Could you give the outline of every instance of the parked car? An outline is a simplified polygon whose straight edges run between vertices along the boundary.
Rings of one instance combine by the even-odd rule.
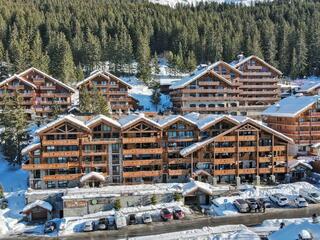
[[[248,204],[245,200],[241,199],[236,199],[233,203],[234,205],[240,213],[246,213],[250,211],[250,208]]]
[[[172,214],[167,208],[163,208],[162,210],[161,208],[160,214],[161,218],[165,221],[173,219],[173,215]]]
[[[258,200],[260,203],[260,204],[265,206],[265,208],[270,208],[271,206],[271,202],[269,198],[267,197],[263,198],[259,198]]]
[[[85,232],[90,232],[95,230],[95,222],[93,221],[87,221],[84,223],[83,230]]]
[[[144,224],[147,224],[152,223],[152,218],[150,213],[144,213],[142,216],[142,220]]]
[[[115,229],[116,228],[116,224],[115,219],[113,216],[107,216],[106,220],[107,218],[108,228],[109,229]]]
[[[289,203],[288,198],[281,194],[274,194],[270,196],[270,199],[277,204],[282,207],[288,205]]]
[[[301,196],[305,198],[308,202],[313,203],[320,203],[320,192],[312,190],[306,189],[301,189],[299,193]]]
[[[182,208],[177,208],[179,207],[175,208],[174,207],[173,211],[172,215],[173,213],[173,218],[175,219],[179,219],[179,220],[184,218],[185,217],[185,213],[180,209]]]
[[[57,228],[57,224],[55,222],[51,221],[47,221],[44,225],[44,232],[45,234],[54,232]]]
[[[136,215],[134,214],[130,214],[129,217],[129,225],[137,224],[135,223],[137,222]]]
[[[299,196],[297,197],[296,197],[294,201],[297,206],[300,207],[307,207],[308,205],[308,203],[305,198],[304,198],[300,196]]]
[[[252,198],[248,198],[247,200],[246,198],[246,201],[248,204],[251,212],[253,209],[253,211],[257,211],[255,210],[258,209],[258,204],[256,199]]]
[[[119,229],[127,226],[127,223],[126,218],[123,214],[117,213],[115,216],[115,225],[116,229]]]
[[[108,219],[106,218],[102,218],[98,220],[97,227],[98,230],[107,230],[108,228],[109,222],[108,224]]]

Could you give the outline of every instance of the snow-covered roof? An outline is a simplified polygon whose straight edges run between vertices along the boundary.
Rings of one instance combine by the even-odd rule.
[[[319,79],[318,81],[309,80],[305,80],[300,88],[299,88],[298,92],[307,93],[308,93],[314,90],[315,89],[320,87],[320,83]]]
[[[118,81],[122,83],[130,88],[132,88],[132,86],[120,78],[114,75],[109,72],[103,71],[99,71],[91,75],[87,78],[83,80],[78,83],[77,83],[76,87],[78,88],[85,83],[93,79],[98,76],[102,76],[106,78],[110,78],[109,77]]]
[[[31,151],[35,150],[39,148],[40,148],[41,144],[39,143],[34,143],[32,144],[31,144],[27,146],[21,150],[21,154],[24,155],[30,152]]]
[[[269,235],[268,238],[270,240],[284,240],[282,239],[290,240],[294,240],[299,239],[299,234],[304,234],[302,233],[308,231],[314,237],[311,239],[320,239],[320,224],[318,223],[313,223],[306,220],[302,222],[289,224],[289,225]]]
[[[196,122],[199,129],[201,130],[205,130],[206,128],[211,126],[222,120],[227,120],[232,122],[236,124],[239,124],[249,118],[245,117],[246,116],[238,116],[224,115],[220,115],[208,114],[210,115],[205,115],[205,116],[201,118]]]
[[[277,103],[276,103],[269,107],[264,111],[263,110],[262,115],[266,116],[287,117],[296,117],[296,116],[310,107],[318,101],[319,97],[318,95],[312,96],[303,96],[297,95],[295,96],[290,96],[281,100]]]
[[[196,125],[196,123],[187,118],[183,117],[185,116],[177,115],[171,115],[167,116],[163,118],[157,120],[158,123],[162,128],[167,126],[175,122],[180,120],[183,121],[187,122],[193,125]]]
[[[320,142],[316,143],[311,146],[314,148],[319,148],[320,146]]]
[[[152,125],[157,126],[155,127],[161,128],[161,125],[155,121],[149,118],[145,117],[144,113],[140,113],[138,114],[134,114],[128,115],[118,120],[122,127],[123,128],[125,128],[133,124],[142,120],[144,120]]]
[[[65,122],[65,121],[70,122],[90,132],[91,130],[81,121],[74,117],[74,115],[70,114],[69,115],[65,115],[45,125],[38,129],[35,133],[38,134],[58,124]]]
[[[259,127],[259,128],[263,129],[268,132],[272,133],[276,135],[282,139],[291,143],[293,143],[293,140],[285,135],[281,133],[276,131],[273,129],[268,127],[260,122],[257,121],[249,118],[248,118],[240,124],[224,132],[219,135],[205,140],[200,142],[197,142],[187,147],[182,149],[180,152],[181,155],[185,157],[198,150],[204,147],[213,142],[220,137],[225,135],[233,131],[238,128],[242,127],[244,125],[249,123]]]
[[[182,88],[186,86],[192,82],[210,72],[216,77],[220,79],[226,83],[230,85],[232,85],[232,82],[228,80],[221,75],[212,70],[220,64],[226,65],[238,72],[241,73],[240,71],[234,68],[230,65],[229,64],[222,61],[220,61],[208,66],[204,66],[200,65],[197,69],[188,76],[187,76],[183,78],[179,81],[174,82],[169,88],[170,89],[177,89]]]
[[[75,89],[74,89],[66,84],[60,81],[45,73],[40,70],[33,67],[30,68],[19,74],[20,77],[22,77],[26,74],[31,71],[35,71],[44,76],[50,80],[65,88],[66,89],[67,89],[72,92],[75,93]]]
[[[43,208],[49,211],[52,211],[52,205],[49,203],[45,201],[41,200],[37,200],[27,205],[23,208],[22,212],[25,213],[38,206],[39,207]]]
[[[250,56],[245,58],[233,66],[236,68],[240,67],[242,65],[248,61],[252,59],[256,59],[257,60],[274,71],[280,75],[282,75],[282,72],[276,68],[266,62],[262,59],[254,55],[252,55]]]
[[[109,123],[115,126],[120,128],[121,126],[121,124],[117,121],[104,115],[100,114],[87,121],[85,125],[89,127],[101,121],[104,121]]]
[[[183,186],[183,193],[182,191],[183,196],[186,196],[191,194],[195,192],[196,191],[200,191],[205,193],[209,195],[213,195],[213,191],[210,184],[202,182],[196,181],[195,181],[191,179],[191,181],[187,183]]]
[[[288,162],[288,167],[289,169],[293,169],[298,166],[301,165],[312,170],[313,168],[310,164],[305,161],[301,160],[292,160]]]
[[[17,79],[29,86],[35,89],[37,88],[37,86],[30,82],[22,78],[18,75],[17,76],[16,74],[8,78],[1,82],[0,83],[0,87],[16,79]]]
[[[104,181],[106,180],[104,175],[101,173],[92,171],[92,172],[89,173],[81,177],[80,180],[81,183],[86,182],[88,180],[92,179],[96,179],[103,182]]]

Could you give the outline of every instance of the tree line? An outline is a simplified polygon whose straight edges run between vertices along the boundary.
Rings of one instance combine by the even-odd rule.
[[[11,63],[13,72],[20,72],[31,65],[49,73],[55,77],[69,83],[81,79],[91,71],[109,62],[112,72],[136,72],[140,78],[147,81],[150,77],[153,62],[156,57],[163,54],[167,57],[172,68],[178,71],[191,71],[197,64],[213,62],[221,59],[230,62],[241,52],[247,55],[254,54],[263,58],[289,76],[293,78],[309,75],[320,75],[320,5],[318,0],[280,0],[267,3],[258,3],[251,7],[231,4],[201,3],[196,6],[179,5],[174,8],[150,3],[146,1],[112,0],[68,0],[18,0],[12,1],[0,0],[0,61]]]

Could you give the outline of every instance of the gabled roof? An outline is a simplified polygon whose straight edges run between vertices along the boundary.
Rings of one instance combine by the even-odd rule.
[[[30,152],[40,148],[41,144],[39,143],[34,143],[32,144],[31,144],[21,150],[21,154],[24,155]]]
[[[299,88],[298,92],[304,93],[308,93],[314,90],[315,89],[320,87],[320,81],[318,80],[306,80],[302,83],[304,84]]]
[[[186,196],[192,194],[197,191],[200,191],[205,193],[209,195],[213,195],[213,190],[210,184],[202,182],[196,181],[195,181],[191,179],[191,181],[187,183],[183,186],[183,196]]]
[[[47,130],[55,126],[64,122],[67,122],[72,123],[81,128],[89,132],[92,130],[86,126],[83,122],[74,117],[74,115],[70,114],[68,115],[66,115],[59,118],[38,129],[37,128],[36,134],[38,134],[42,133]]]
[[[180,80],[173,83],[169,88],[170,89],[177,89],[182,88],[186,86],[192,82],[210,72],[211,73],[218,78],[228,84],[232,85],[232,82],[231,82],[223,77],[219,74],[214,71],[212,71],[214,68],[220,64],[228,65],[230,68],[236,71],[241,74],[241,72],[230,65],[229,64],[222,61],[220,61],[208,66],[204,66],[200,65],[197,69],[188,76],[185,77]]]
[[[235,65],[234,67],[237,68],[239,67],[248,61],[252,59],[258,60],[260,62],[264,65],[268,67],[280,75],[282,75],[282,72],[276,68],[266,62],[262,59],[254,55],[252,55],[250,56],[245,58],[236,64]]]
[[[26,80],[22,78],[18,75],[17,76],[16,74],[8,78],[1,82],[0,83],[0,87],[16,79],[17,79],[22,82],[31,87],[35,89],[38,87],[32,83],[31,83]]]
[[[21,77],[30,72],[30,71],[34,71],[39,73],[40,74],[44,76],[50,80],[56,83],[66,89],[74,93],[75,93],[75,89],[74,89],[66,84],[60,81],[45,73],[40,70],[33,67],[30,68],[19,74],[20,78]]]
[[[102,182],[104,182],[106,180],[104,175],[102,173],[98,172],[95,172],[93,171],[81,177],[80,180],[81,183],[88,181],[86,180],[96,179]]]
[[[175,123],[176,122],[180,120],[196,126],[196,123],[192,121],[191,120],[184,117],[185,116],[177,115],[169,115],[164,118],[160,119],[157,121],[159,125],[163,128]]]
[[[109,123],[114,126],[121,128],[121,124],[117,121],[104,115],[100,114],[92,118],[88,121],[86,122],[86,126],[90,127],[91,126],[99,122],[104,121]]]
[[[39,207],[44,208],[42,209],[46,209],[46,210],[51,212],[52,210],[52,205],[48,202],[41,200],[37,200],[27,205],[23,208],[22,213],[25,213],[38,206]]]
[[[132,114],[118,120],[122,127],[124,129],[138,122],[143,120],[148,123],[160,129],[161,129],[161,125],[158,123],[146,117],[144,117],[146,116],[142,113],[138,114]]]
[[[311,170],[314,168],[308,163],[308,162],[300,160],[292,160],[288,162],[288,167],[289,169],[293,169],[298,166],[301,165]]]
[[[243,122],[240,124],[224,132],[219,135],[205,140],[200,142],[195,143],[181,150],[180,153],[183,157],[187,156],[196,151],[204,147],[213,142],[219,138],[249,123],[262,129],[266,131],[267,132],[274,134],[280,138],[288,142],[293,143],[293,140],[285,135],[274,130],[262,124],[257,121],[248,118],[248,119]]]
[[[281,100],[277,103],[269,107],[264,111],[263,110],[262,115],[266,116],[287,117],[295,117],[306,110],[318,101],[319,97],[318,95],[312,96],[301,96],[297,95],[295,96],[290,96]]]
[[[93,79],[98,76],[103,76],[101,77],[110,78],[108,77],[115,79],[120,82],[129,87],[130,88],[132,88],[132,86],[123,80],[118,77],[114,75],[109,72],[103,71],[99,71],[91,75],[87,78],[83,80],[78,83],[77,83],[76,87],[78,88],[85,83]]]

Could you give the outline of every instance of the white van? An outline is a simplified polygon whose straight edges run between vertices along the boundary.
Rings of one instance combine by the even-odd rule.
[[[124,215],[120,213],[116,213],[115,216],[115,223],[116,229],[119,229],[127,226],[127,221],[125,215]]]
[[[272,201],[276,203],[280,206],[282,207],[288,205],[289,203],[288,198],[281,194],[277,194],[279,193],[275,194],[274,194],[269,197]]]
[[[316,191],[317,190],[305,189],[301,189],[299,193],[302,197],[303,197],[308,201],[314,203],[320,203],[320,192]]]

